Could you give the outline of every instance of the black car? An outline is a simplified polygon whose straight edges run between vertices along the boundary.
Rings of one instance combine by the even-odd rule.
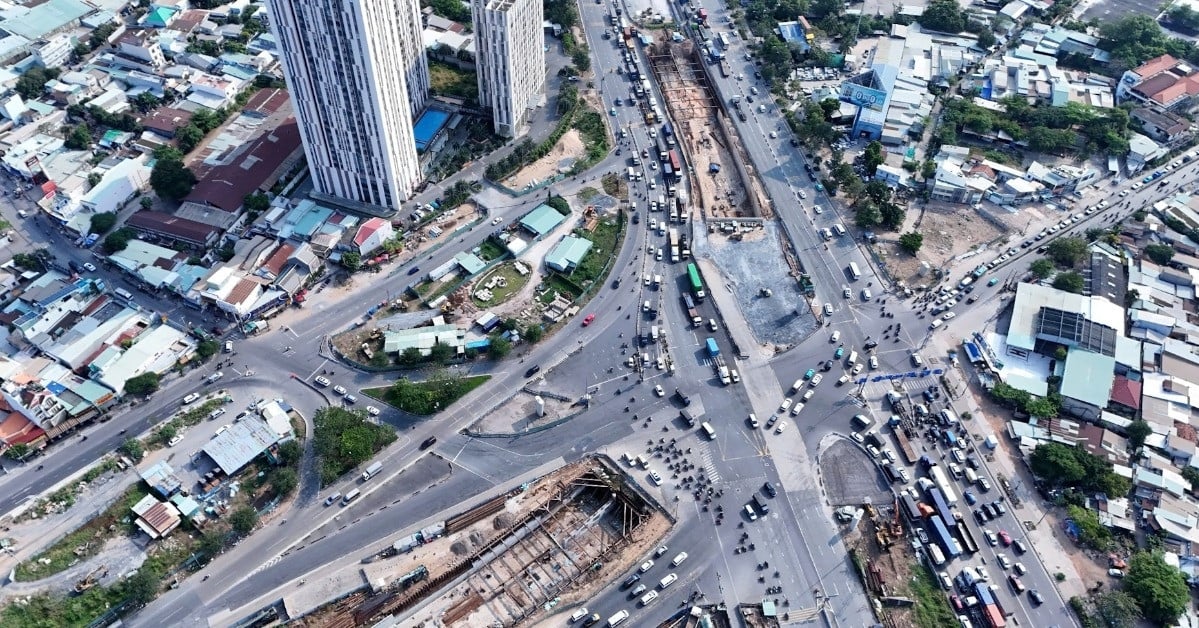
[[[1032,601],[1035,606],[1039,606],[1044,603],[1043,597],[1038,590],[1034,589],[1029,592],[1028,596]]]
[[[616,289],[620,287],[621,283],[619,278],[612,280],[612,289]]]
[[[746,98],[747,102],[751,103],[754,102],[752,95],[747,95]]]
[[[419,267],[411,267],[407,272],[408,275],[413,275],[420,271]]]
[[[767,515],[770,511],[769,506],[763,498],[759,494],[755,493],[752,498],[753,503],[762,516]]]
[[[639,224],[640,222],[640,218],[639,213],[634,213],[632,217],[632,220],[633,224]]]
[[[873,339],[866,341],[865,346],[864,344],[865,349],[869,350],[877,347],[879,343]]]
[[[772,483],[768,481],[763,486],[763,490],[770,498],[776,497],[777,493],[777,489],[775,487]]]
[[[421,450],[427,449],[432,446],[437,442],[436,436],[431,436],[423,441],[420,446]]]
[[[830,371],[833,367],[833,360],[829,360],[824,363],[823,367],[822,367],[825,372]]]
[[[626,590],[630,588],[640,581],[641,577],[637,574],[633,574],[623,581],[620,587],[621,590]]]
[[[794,147],[798,147],[799,145],[799,141],[795,138],[794,137],[790,139],[790,145]]]
[[[534,375],[539,372],[541,369],[540,365],[535,365],[526,370],[525,375],[526,378]]]
[[[689,406],[691,402],[690,398],[684,393],[680,390],[676,389],[674,393],[674,397],[684,406]]]

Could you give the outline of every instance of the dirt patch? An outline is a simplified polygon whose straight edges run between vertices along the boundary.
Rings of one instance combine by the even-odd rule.
[[[933,284],[937,280],[933,270],[949,268],[957,260],[964,266],[974,267],[981,258],[971,263],[972,253],[1005,239],[1006,231],[968,207],[930,203],[922,209],[909,208],[906,223],[900,231],[880,238],[875,247],[894,279],[910,287]],[[909,230],[923,233],[923,245],[915,258],[898,247],[898,235]]]
[[[568,130],[546,156],[532,163],[502,182],[507,187],[514,190],[521,190],[529,186],[535,185],[559,174],[569,172],[575,163],[586,156],[586,149],[579,131],[573,128]]]

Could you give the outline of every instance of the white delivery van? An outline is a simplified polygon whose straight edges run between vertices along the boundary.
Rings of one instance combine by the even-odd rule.
[[[855,280],[860,279],[861,275],[861,272],[856,262],[851,262],[848,267],[851,277]]]
[[[362,474],[361,477],[363,481],[369,480],[380,472],[382,468],[382,462],[375,462],[368,467]]]
[[[716,432],[709,422],[704,422],[701,424],[701,428],[709,440],[714,440],[716,436]]]

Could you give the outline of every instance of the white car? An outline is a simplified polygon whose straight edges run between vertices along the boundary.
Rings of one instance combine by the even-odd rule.
[[[1002,569],[1009,569],[1012,563],[1009,558],[1004,554],[998,554],[997,559]]]
[[[780,434],[784,431],[787,426],[786,421],[780,421],[777,426],[775,432],[776,434]]]
[[[831,336],[830,339],[830,343],[837,343],[841,335],[842,334],[838,331],[834,331]]]
[[[662,479],[660,475],[655,471],[651,471],[649,474],[651,480],[655,486],[660,486],[662,483]]]
[[[863,369],[864,365],[862,363],[858,363],[851,369],[851,373],[855,375],[860,373]]]
[[[819,385],[823,378],[821,374],[815,374],[810,381],[810,386],[814,388]]]
[[[348,392],[343,386],[338,385],[333,388],[334,393],[340,396],[344,395]]]
[[[780,413],[784,413],[791,407],[792,403],[792,398],[785,398],[780,405],[778,411]]]
[[[984,535],[987,541],[990,546],[994,547],[998,545],[998,538],[992,530],[986,529],[984,531]]]
[[[813,210],[815,214],[820,215],[824,212],[823,211],[822,207],[818,205],[813,205]]]
[[[807,195],[805,191],[799,189],[798,193],[801,199],[806,199]]]
[[[941,317],[945,320],[950,320],[956,317],[956,313],[954,312],[947,312]]]
[[[777,134],[775,131],[771,131],[769,134],[769,135],[771,139],[775,139],[777,138]]]
[[[677,574],[673,573],[669,573],[669,574],[661,579],[659,583],[659,589],[664,589],[668,587],[675,582],[678,578]]]
[[[185,405],[190,404],[196,401],[200,397],[199,393],[194,393],[194,392],[185,396],[181,402]]]
[[[798,415],[804,408],[805,404],[801,402],[793,405],[790,414],[794,416]]]
[[[811,399],[814,395],[814,390],[810,388],[802,395],[802,400],[806,402]]]
[[[879,361],[877,356],[871,355],[868,360],[870,370],[874,370],[879,368]]]
[[[863,435],[859,432],[851,432],[851,438],[856,442],[860,444],[864,444],[864,439]]]
[[[1014,571],[1019,575],[1024,575],[1027,571],[1026,567],[1020,562],[1016,562],[1013,566]]]
[[[323,376],[317,376],[314,381],[318,386],[326,387],[330,385],[330,380]]]
[[[371,416],[377,416],[380,414],[380,410],[374,406],[367,406],[366,409],[367,413]]]
[[[659,384],[660,385],[655,385],[654,390],[655,394],[659,397],[664,397],[665,393],[663,387]]]
[[[640,573],[644,573],[648,571],[652,568],[654,564],[654,560],[648,559],[640,565],[638,572]]]
[[[85,262],[82,266],[86,270],[90,272],[96,272],[97,269],[96,266],[89,262]]]
[[[183,437],[181,435],[177,435],[173,437],[168,441],[168,447],[172,447],[182,441]]]

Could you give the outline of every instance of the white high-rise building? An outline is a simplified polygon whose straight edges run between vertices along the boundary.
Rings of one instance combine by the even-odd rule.
[[[429,89],[429,73],[423,45],[418,0],[269,0],[270,26],[277,39],[287,86],[293,102],[316,193],[364,205],[367,211],[393,210],[410,196],[422,176],[413,131],[413,119],[423,109]]]
[[[531,111],[541,99],[545,82],[546,66],[544,45],[542,0],[471,0],[476,40],[477,74],[481,105],[492,112],[495,133],[511,137],[521,134]]]

